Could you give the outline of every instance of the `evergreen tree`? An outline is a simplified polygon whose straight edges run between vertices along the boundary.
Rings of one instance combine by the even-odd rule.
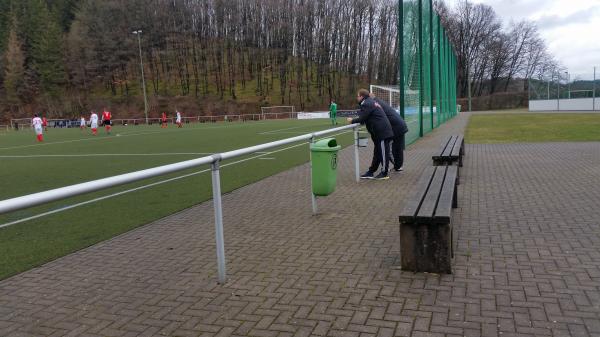
[[[37,35],[32,37],[32,45],[33,67],[39,79],[40,88],[42,92],[50,97],[57,98],[61,91],[61,87],[66,83],[66,74],[64,66],[64,56],[63,52],[64,44],[64,40],[57,16],[49,11],[47,7],[42,6],[38,14],[43,23],[43,30]]]
[[[10,27],[10,0],[0,0],[0,69],[4,69],[4,57],[1,57],[5,54]],[[4,72],[0,71],[0,88],[3,81],[3,73]]]
[[[21,103],[20,97],[22,93],[22,88],[24,80],[24,67],[25,59],[21,44],[18,38],[16,30],[16,24],[13,24],[11,29],[9,35],[5,57],[4,78],[4,87],[6,95],[6,102],[12,110]],[[13,18],[13,23],[17,21]]]
[[[51,6],[51,10],[57,14],[58,22],[61,28],[64,32],[68,32],[70,28],[71,24],[74,19],[80,3],[80,0],[53,0],[50,4]]]
[[[0,0],[0,55],[3,54],[6,49],[7,41],[9,33],[10,27],[10,16],[11,12],[10,8],[11,2],[10,0]]]

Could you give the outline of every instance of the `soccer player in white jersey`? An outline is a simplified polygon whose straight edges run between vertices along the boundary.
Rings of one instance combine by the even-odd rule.
[[[97,135],[98,121],[98,115],[94,112],[96,111],[92,111],[90,118],[90,125],[92,132],[93,135]]]
[[[83,130],[86,128],[86,122],[84,117],[83,114],[80,118],[80,129]]]
[[[180,112],[176,110],[176,123],[178,126],[178,128],[182,128],[182,119],[181,114]]]
[[[33,127],[36,134],[37,140],[38,142],[42,142],[43,140],[43,128],[42,123],[43,125],[42,119],[37,115],[39,114],[34,114],[34,118],[32,120],[32,127]]]

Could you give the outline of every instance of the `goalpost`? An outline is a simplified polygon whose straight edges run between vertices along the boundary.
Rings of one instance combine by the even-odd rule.
[[[400,113],[400,92],[397,86],[393,85],[370,85],[370,92],[372,93],[377,97],[385,101],[399,113]],[[407,115],[418,114],[418,96],[419,92],[416,90],[404,90],[405,110],[405,120]],[[429,111],[429,106],[424,106],[422,111]],[[434,103],[433,110],[436,113],[436,107]]]
[[[288,118],[290,119],[295,118],[295,106],[269,106],[267,107],[261,107],[261,120],[270,119],[277,119]]]
[[[370,85],[370,92],[374,94],[377,97],[385,101],[392,107],[398,111],[400,110],[400,94],[399,90],[397,86],[387,85]]]
[[[584,90],[569,90],[568,93],[568,99],[585,98],[593,98],[593,96],[594,90],[588,89],[590,90]]]
[[[409,130],[415,134],[418,132],[420,124],[419,103],[419,91],[406,89],[404,92],[404,114],[403,118],[407,125]],[[397,85],[370,85],[370,92],[374,94],[374,95],[387,103],[400,114],[400,91]],[[423,106],[423,112],[429,112],[429,106]],[[433,106],[434,115],[436,111],[436,106]]]
[[[32,128],[31,127],[32,118],[19,118],[17,119],[11,119],[10,126],[13,129]]]

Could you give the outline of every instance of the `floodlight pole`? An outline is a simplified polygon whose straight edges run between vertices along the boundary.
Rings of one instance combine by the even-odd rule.
[[[465,56],[466,62],[466,74],[467,82],[468,90],[467,88],[468,94],[468,110],[469,112],[472,111],[472,107],[471,88],[471,84],[469,70],[469,68],[468,53],[466,57]]]
[[[561,71],[557,70],[557,111],[560,111],[560,72]]]
[[[146,121],[146,125],[148,125],[148,111],[147,98],[145,81],[144,72],[143,61],[141,47],[141,36],[142,30],[138,30],[131,32],[136,35],[137,35],[138,41],[139,52],[142,81],[143,88],[144,106],[145,117]]]
[[[592,111],[595,111],[595,93],[596,87],[595,89],[596,75],[596,67],[594,67],[593,84],[593,102]]]
[[[565,71],[565,73],[567,77],[567,83],[568,95],[568,99],[572,98],[570,97],[571,93],[570,88],[570,75],[568,71]]]
[[[469,51],[468,48],[465,56],[466,70],[466,74],[468,89],[468,111],[471,112],[472,110],[472,106],[471,101],[472,103],[471,94],[471,84],[469,70]],[[467,33],[469,36],[467,40],[467,46],[469,45],[470,41],[469,42],[470,36],[470,18],[469,5],[467,0],[465,0],[466,11],[467,17]]]

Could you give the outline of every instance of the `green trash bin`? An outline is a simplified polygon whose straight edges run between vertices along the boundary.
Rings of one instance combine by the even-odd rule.
[[[335,189],[337,177],[337,152],[342,148],[337,143],[336,138],[327,138],[318,141],[310,145],[312,170],[312,191],[315,196],[326,196],[332,193]]]

